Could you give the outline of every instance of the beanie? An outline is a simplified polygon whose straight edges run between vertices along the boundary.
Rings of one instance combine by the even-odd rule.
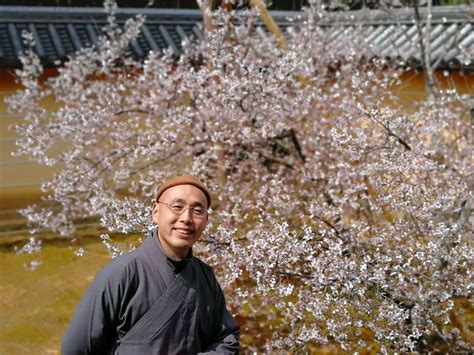
[[[197,178],[193,176],[189,175],[181,175],[183,176],[178,176],[167,180],[160,186],[157,192],[156,199],[157,203],[164,191],[172,187],[180,185],[188,185],[186,184],[192,185],[200,189],[205,195],[208,203],[209,208],[211,203],[211,198],[210,194],[208,190],[202,182]]]

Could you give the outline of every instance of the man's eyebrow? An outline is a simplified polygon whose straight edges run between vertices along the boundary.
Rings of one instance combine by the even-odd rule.
[[[177,203],[175,202],[185,203],[186,201],[182,199],[178,198],[175,198],[171,200],[170,203]]]
[[[175,203],[181,203],[186,204],[186,201],[184,199],[178,198],[176,198],[171,200],[170,204]],[[195,207],[197,206],[205,208],[207,207],[202,203],[198,201],[193,203],[189,206]]]

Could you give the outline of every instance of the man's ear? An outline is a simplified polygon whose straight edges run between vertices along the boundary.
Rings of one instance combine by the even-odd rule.
[[[159,204],[156,202],[154,202],[152,206],[152,219],[155,224],[158,224],[158,218],[159,208]]]

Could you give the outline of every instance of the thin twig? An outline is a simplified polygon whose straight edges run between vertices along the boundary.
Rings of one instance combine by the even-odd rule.
[[[273,163],[282,165],[288,167],[289,169],[293,169],[293,165],[286,161],[286,160],[272,156],[264,152],[259,152],[262,157],[269,161]]]
[[[372,114],[366,110],[364,110],[359,107],[357,107],[358,110],[366,115],[370,119],[378,124],[385,129],[388,135],[392,137],[396,138],[397,142],[401,144],[407,151],[411,151],[412,147],[408,144],[408,142],[403,139],[389,127],[386,124],[379,120]]]
[[[314,277],[313,276],[299,273],[291,272],[287,272],[279,271],[281,272],[277,272],[281,275],[289,277],[298,277],[308,279],[314,279]]]
[[[293,143],[298,153],[298,154],[304,164],[306,162],[306,158],[302,151],[302,148],[300,143],[293,128],[291,128],[290,131],[290,136]]]

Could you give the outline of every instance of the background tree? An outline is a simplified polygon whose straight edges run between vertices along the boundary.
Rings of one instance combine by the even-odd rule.
[[[33,226],[46,227],[64,235],[74,232],[74,220],[97,215],[110,231],[128,232],[152,228],[149,209],[158,182],[170,175],[187,172],[203,178],[220,200],[212,207],[211,226],[198,249],[213,264],[229,294],[230,305],[242,324],[244,350],[309,350],[328,343],[346,350],[372,349],[384,352],[432,349],[472,350],[472,337],[461,318],[471,298],[473,247],[466,203],[472,196],[472,128],[464,98],[457,92],[437,90],[435,100],[417,102],[413,107],[404,108],[388,88],[398,81],[401,70],[372,54],[360,43],[329,43],[322,25],[327,17],[320,3],[310,2],[305,19],[291,28],[285,43],[252,37],[257,11],[251,9],[239,12],[226,8],[210,13],[213,28],[203,41],[185,43],[183,55],[176,61],[170,53],[150,53],[145,61],[136,61],[128,53],[128,45],[138,34],[143,17],[129,20],[122,29],[115,21],[113,1],[105,1],[109,22],[98,46],[79,51],[43,87],[38,80],[43,68],[32,50],[26,51],[18,76],[25,88],[9,99],[11,109],[25,114],[25,124],[15,127],[20,136],[18,152],[42,163],[63,167],[53,179],[44,184],[45,203],[22,211]],[[41,103],[48,96],[62,104],[58,110],[49,114]],[[32,48],[32,37],[24,36]]]

